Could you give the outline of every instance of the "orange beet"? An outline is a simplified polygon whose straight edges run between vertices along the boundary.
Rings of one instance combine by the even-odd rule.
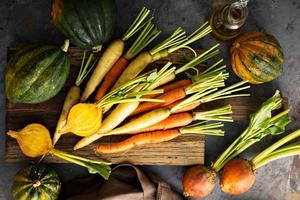
[[[215,184],[216,173],[213,169],[205,167],[206,166],[201,165],[197,165],[187,170],[183,178],[183,192],[184,196],[189,197],[198,198],[202,198],[207,196],[213,191]]]
[[[242,159],[235,159],[230,161],[224,166],[223,171],[221,175],[220,184],[222,191],[229,194],[238,195],[246,192],[251,188],[255,181],[255,173],[249,161]]]

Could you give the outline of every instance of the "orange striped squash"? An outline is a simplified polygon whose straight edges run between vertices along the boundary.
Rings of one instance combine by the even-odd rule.
[[[271,81],[275,79],[283,72],[284,56],[281,49],[280,45],[274,36],[261,32],[250,32],[243,34],[239,37],[233,42],[230,50],[231,56],[231,62],[234,73],[242,79],[248,81],[253,84],[259,84]]]

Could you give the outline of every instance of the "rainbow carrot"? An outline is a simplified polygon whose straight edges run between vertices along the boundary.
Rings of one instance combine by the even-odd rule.
[[[123,141],[110,145],[101,145],[96,147],[96,152],[104,154],[113,153],[118,153],[126,151],[131,149],[137,146],[143,146],[141,145],[160,143],[164,142],[169,141],[180,136],[181,135],[188,133],[203,134],[208,135],[223,136],[224,132],[220,129],[214,129],[217,128],[221,127],[224,125],[221,123],[204,124],[206,123],[206,121],[199,124],[196,124],[192,126],[175,129],[163,130],[151,132],[148,132],[140,134],[135,135]]]

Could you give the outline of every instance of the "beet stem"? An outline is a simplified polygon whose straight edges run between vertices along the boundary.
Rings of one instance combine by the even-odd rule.
[[[280,147],[290,141],[300,136],[300,129],[298,129],[298,130],[286,136],[269,147],[260,153],[252,159],[252,164],[253,162],[254,166],[257,166],[258,163],[266,158],[273,152]],[[279,159],[280,157],[279,155],[281,155],[279,152],[278,156]]]
[[[253,169],[257,169],[262,166],[272,161],[286,157],[297,155],[299,155],[300,153],[300,144],[297,148],[284,151],[279,151],[281,152],[276,153],[276,151],[263,159],[260,161],[254,164],[253,165]]]

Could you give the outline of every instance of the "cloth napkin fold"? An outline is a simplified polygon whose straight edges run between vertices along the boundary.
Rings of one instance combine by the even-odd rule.
[[[135,166],[128,164],[122,164],[117,166],[113,169],[111,174],[109,180],[103,183],[93,181],[89,180],[90,184],[83,184],[87,181],[80,182],[85,186],[81,188],[80,194],[73,195],[72,197],[67,198],[67,200],[182,200],[183,198],[172,190],[168,184],[163,181],[159,178],[152,175],[146,175],[142,170]],[[75,187],[66,186],[73,189]],[[92,181],[94,184],[90,185]],[[78,181],[76,184],[78,185]]]

